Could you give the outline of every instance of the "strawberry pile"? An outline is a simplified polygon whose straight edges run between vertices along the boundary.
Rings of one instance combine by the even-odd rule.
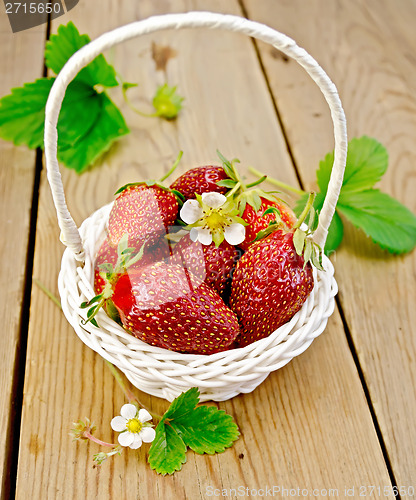
[[[101,307],[130,334],[151,345],[179,352],[206,355],[234,348],[243,347],[269,335],[286,322],[300,309],[313,288],[312,263],[320,269],[320,249],[316,248],[311,238],[313,223],[313,195],[299,220],[281,199],[257,187],[264,178],[246,186],[235,165],[237,161],[229,162],[219,153],[223,166],[202,166],[190,169],[178,178],[168,188],[163,182],[174,168],[161,180],[128,184],[119,190],[109,217],[107,235],[97,254],[95,262],[94,286],[97,296],[80,306],[88,310],[86,320],[99,327],[95,317]],[[305,231],[300,227],[309,213],[309,228]]]

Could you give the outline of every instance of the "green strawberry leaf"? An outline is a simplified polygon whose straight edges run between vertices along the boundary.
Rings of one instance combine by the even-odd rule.
[[[80,138],[72,147],[62,148],[58,149],[58,159],[68,167],[74,169],[77,173],[81,173],[86,170],[88,166],[95,162],[101,155],[109,149],[113,142],[129,132],[128,128],[121,113],[105,92],[95,95],[100,103],[101,109],[94,124],[89,130],[87,134]]]
[[[200,454],[206,453],[211,454],[222,452],[232,444],[239,436],[238,428],[232,417],[216,407],[196,406],[199,402],[199,389],[191,388],[173,401],[156,428],[156,436],[149,451],[149,463],[152,469],[161,474],[171,474],[180,469],[182,465],[186,460],[186,453],[187,447]]]
[[[167,84],[165,84],[158,87],[152,102],[155,109],[157,115],[168,120],[171,120],[176,118],[182,108],[182,103],[184,98],[179,95],[176,91],[177,87],[172,87]]]
[[[49,78],[47,79],[39,79],[31,83],[26,83],[21,87],[12,89],[11,94],[7,95],[0,100],[0,137],[17,145],[25,144],[32,149],[43,146],[44,124],[45,109],[46,101],[53,83],[54,79]]]
[[[231,162],[224,157],[221,152],[217,149],[216,151],[219,158],[222,163],[222,165],[223,169],[228,177],[233,180],[237,183],[238,181],[235,172],[233,168],[232,162]]]
[[[353,139],[349,142],[348,149],[346,166],[342,189],[343,193],[365,190],[373,187],[375,183],[379,181],[387,169],[388,163],[388,155],[386,149],[375,139],[363,135],[362,137]],[[334,153],[330,152],[321,162],[317,174],[317,182],[322,194],[326,193],[334,158]]]
[[[209,454],[220,453],[232,445],[239,436],[238,428],[231,415],[226,414],[223,410],[219,410],[215,407],[201,406],[180,418],[177,418],[171,422],[172,426],[183,440],[185,444],[197,453],[201,454],[205,453]]]
[[[73,23],[70,22],[66,25],[60,25],[56,34],[52,34],[46,45],[45,52],[45,62],[47,67],[58,74],[69,58],[78,50],[91,41],[87,34],[81,35]],[[96,85],[101,85],[105,87],[111,87],[118,86],[119,82],[117,81],[115,69],[107,63],[103,55],[99,55],[86,67],[80,71],[76,78],[77,81],[80,81],[92,87]]]
[[[370,189],[353,193],[341,194],[337,207],[340,212],[357,227],[361,229],[376,243],[385,249],[392,253],[403,253],[411,251],[416,244],[416,216],[400,203],[396,200],[388,195],[376,189]]]
[[[339,215],[338,211],[335,211],[333,218],[330,225],[325,246],[324,253],[328,256],[336,250],[340,244],[343,238],[344,233],[344,229],[342,220]]]
[[[55,78],[44,78],[25,84],[21,87],[12,89],[11,94],[4,97],[0,100],[0,138],[11,141],[16,145],[25,144],[32,149],[43,146],[45,105]],[[68,87],[63,103],[58,123],[58,133],[59,147],[72,147],[79,139],[87,134],[100,112],[101,108],[101,100],[95,90],[80,82],[73,81]]]
[[[183,393],[175,399],[171,404],[169,408],[165,413],[163,419],[179,419],[193,410],[199,402],[199,390],[194,387]]]
[[[155,429],[156,435],[149,450],[148,459],[151,468],[157,472],[164,475],[168,474],[172,474],[176,471],[180,470],[182,466],[186,461],[186,452],[187,448],[182,439],[174,429],[162,419]]]
[[[77,146],[78,141],[82,140],[89,132],[99,118],[102,108],[102,97],[91,87],[82,82],[76,81],[69,83],[64,99],[58,121],[58,150]]]
[[[231,189],[237,184],[237,181],[230,179],[222,179],[224,180],[217,181],[216,184],[221,187],[225,187]]]
[[[302,255],[304,250],[306,237],[306,233],[298,228],[299,229],[296,229],[293,235],[293,242],[296,252],[298,255]],[[305,254],[305,261],[307,261],[306,256]]]

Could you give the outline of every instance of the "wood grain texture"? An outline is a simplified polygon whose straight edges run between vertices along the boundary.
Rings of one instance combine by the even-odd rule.
[[[14,370],[20,342],[20,326],[25,280],[25,274],[35,167],[35,152],[29,152],[25,147],[17,147],[0,139],[0,253],[3,262],[2,277],[3,285],[0,290],[1,317],[0,324],[0,349],[2,361],[0,367],[0,420],[2,424],[0,430],[0,461],[1,487],[0,498],[7,496],[8,466],[7,458],[10,451],[8,440],[11,430],[15,402],[12,392],[14,385]],[[11,88],[22,85],[26,81],[30,81],[41,76],[43,68],[43,50],[45,34],[44,28],[13,34],[7,16],[1,11],[0,16],[0,97],[9,93]]]
[[[110,419],[118,413],[124,401],[102,359],[80,342],[56,306],[35,287],[32,299],[17,488],[17,498],[68,499],[132,499],[206,498],[208,488],[262,488],[275,485],[296,488],[339,488],[341,498],[346,485],[389,484],[389,478],[354,363],[349,350],[339,316],[333,316],[325,333],[307,352],[283,369],[273,374],[252,394],[237,397],[219,405],[235,417],[242,435],[233,448],[217,456],[199,456],[190,452],[183,470],[171,477],[157,476],[147,465],[145,447],[136,453],[129,450],[97,469],[92,468],[92,455],[100,450],[93,444],[73,443],[68,433],[72,421],[88,416],[97,424],[99,437],[108,441],[116,439],[109,426]],[[94,210],[110,200],[116,188],[127,182],[156,175],[169,167],[180,148],[186,152],[180,169],[215,161],[215,148],[230,156],[238,155],[244,164],[253,164],[295,185],[296,178],[262,73],[250,40],[232,34],[203,31],[186,31],[178,33],[166,32],[127,43],[114,49],[107,55],[127,81],[138,81],[141,85],[130,92],[135,105],[146,108],[157,84],[164,81],[165,73],[157,70],[151,55],[152,42],[171,47],[177,54],[167,63],[166,74],[170,84],[175,84],[186,97],[186,106],[178,121],[170,123],[142,118],[122,107],[132,132],[107,155],[98,167],[81,176],[65,170],[63,176],[69,207],[78,224]],[[93,37],[110,28],[157,13],[198,9],[240,13],[238,3],[217,0],[120,2],[105,0],[98,11],[93,3],[82,2],[59,22],[73,20],[82,32],[87,32]],[[58,240],[59,232],[48,186],[42,178],[34,275],[55,293],[62,247]],[[159,414],[168,407],[165,401],[140,395]],[[121,103],[116,89],[111,96]]]
[[[416,213],[416,148],[414,139],[416,134],[416,108],[415,85],[416,79],[414,22],[416,6],[412,1],[393,2],[388,0],[375,1],[329,2],[324,0],[283,2],[244,0],[250,18],[270,24],[274,28],[283,30],[313,55],[327,71],[337,86],[346,112],[350,138],[365,135],[373,136],[385,145],[389,153],[389,169],[379,185],[381,189],[395,197]],[[385,442],[397,484],[407,486],[415,483],[416,443],[416,427],[413,422],[416,409],[416,369],[414,361],[416,354],[416,292],[415,288],[416,253],[395,258],[380,250],[361,233],[346,225],[346,234],[342,246],[336,255],[336,274],[340,289],[339,295]],[[330,123],[326,105],[296,64],[283,59],[279,53],[261,44],[260,52],[301,176],[306,186],[313,187],[317,163],[333,146],[329,133]]]

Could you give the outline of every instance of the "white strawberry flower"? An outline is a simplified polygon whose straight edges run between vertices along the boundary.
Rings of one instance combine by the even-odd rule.
[[[235,203],[222,194],[217,192],[208,192],[201,195],[196,195],[196,199],[187,200],[181,209],[180,216],[183,221],[188,224],[188,229],[190,229],[190,238],[194,241],[198,241],[204,245],[210,245],[213,241],[218,247],[224,239],[231,245],[237,245],[243,242],[245,238],[245,222],[238,216],[238,209]]]
[[[143,409],[138,410],[136,406],[132,404],[124,404],[120,411],[120,416],[114,417],[111,421],[111,426],[114,431],[120,432],[118,439],[119,444],[124,447],[129,447],[132,449],[137,449],[141,446],[143,442],[149,443],[153,441],[155,437],[155,431],[148,422],[153,418],[147,410]]]

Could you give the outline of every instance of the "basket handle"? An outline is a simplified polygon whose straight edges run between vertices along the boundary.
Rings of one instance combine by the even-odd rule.
[[[57,159],[57,123],[66,88],[81,69],[87,65],[102,52],[121,42],[146,34],[165,29],[200,28],[224,29],[245,34],[270,44],[298,62],[307,72],[320,88],[329,106],[333,123],[335,143],[334,153],[334,162],[326,196],[319,218],[318,226],[314,234],[314,240],[323,250],[343,180],[347,151],[347,137],[345,116],[336,87],[321,67],[305,50],[301,48],[289,37],[265,25],[236,16],[205,12],[189,12],[185,13],[160,15],[125,25],[104,34],[80,49],[67,62],[58,75],[51,89],[45,109],[45,151],[47,175],[57,213],[58,221],[61,231],[61,240],[74,254],[79,262],[85,262],[82,240],[77,227],[67,208],[61,176]]]

